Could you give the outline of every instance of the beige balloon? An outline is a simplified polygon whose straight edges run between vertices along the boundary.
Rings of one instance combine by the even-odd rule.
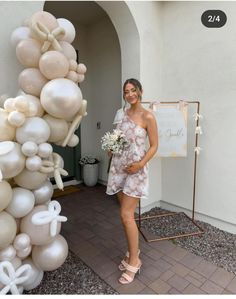
[[[59,43],[62,49],[62,53],[69,59],[67,60],[71,60],[71,59],[76,61],[77,57],[76,51],[75,50],[73,46],[69,43],[65,41],[60,41]]]
[[[69,62],[65,55],[57,51],[48,51],[42,55],[39,61],[39,68],[42,74],[48,79],[53,80],[51,79],[61,78],[65,77],[69,70]]]
[[[48,140],[50,142],[57,142],[64,139],[66,137],[69,127],[67,122],[63,119],[56,118],[48,114],[44,115],[43,119],[46,121],[50,128],[50,136]]]
[[[14,177],[14,180],[18,186],[31,190],[39,188],[47,178],[47,174],[44,174],[40,172],[36,171],[30,171],[25,168],[20,174]]]
[[[46,26],[49,31],[51,31],[56,28],[58,27],[58,23],[56,18],[51,14],[45,11],[39,11],[35,13],[34,13],[31,18],[30,21],[30,26],[34,23],[39,22]]]
[[[41,56],[41,43],[38,41],[34,39],[25,39],[27,40],[23,40],[18,43],[16,49],[16,56],[20,63],[26,67],[38,67],[39,63],[39,60]]]
[[[21,26],[23,27],[19,27],[14,30],[11,35],[11,43],[14,48],[15,48],[20,41],[23,40],[27,39],[31,37],[31,32],[29,28],[25,26]]]
[[[37,268],[30,257],[27,257],[23,262],[23,264],[28,264],[32,267],[31,268],[29,276],[29,279],[22,284],[25,290],[30,290],[37,287],[40,283],[42,280],[44,273],[41,269]]]
[[[20,73],[18,80],[20,87],[25,93],[39,97],[42,89],[43,87],[48,81],[42,74],[38,69],[34,68],[27,68]]]
[[[44,245],[49,243],[52,242],[55,237],[51,237],[50,232],[50,224],[38,225],[33,224],[32,221],[32,216],[37,213],[43,211],[47,211],[48,209],[46,205],[37,205],[39,206],[35,206],[33,210],[21,220],[21,222],[20,229],[22,233],[26,233],[30,238],[32,246],[33,245]],[[57,227],[57,234],[59,234],[61,228],[61,224],[62,223],[58,222]]]
[[[15,132],[16,128],[10,125],[10,123],[8,121],[8,113],[4,109],[0,108],[0,141],[9,141],[13,140],[15,136]]]
[[[12,199],[13,195],[13,191],[10,184],[6,181],[1,181],[0,184],[0,191],[1,189],[0,196],[0,212],[4,210],[10,203]]]
[[[68,245],[64,237],[60,235],[57,235],[54,240],[50,243],[46,245],[40,246],[34,246],[34,247],[32,251],[32,258],[35,264],[36,265],[40,268],[45,271],[52,271],[58,268],[63,264],[66,259],[68,255]]]
[[[27,110],[25,114],[27,117],[34,116],[42,117],[44,113],[44,110],[42,106],[39,98],[35,96],[31,95],[27,95],[29,94],[25,95],[24,96],[24,97],[27,101],[29,105],[29,110]],[[36,114],[32,115],[31,106],[32,105],[36,107]],[[18,98],[17,96],[16,100]]]
[[[10,245],[13,241],[16,235],[16,232],[17,228],[15,219],[9,214],[7,212],[3,211],[0,214],[0,249],[3,249]]]
[[[44,204],[50,200],[52,196],[54,191],[52,183],[51,184],[50,180],[45,181],[40,187],[34,190],[33,191],[35,198],[35,205],[40,205]]]
[[[25,164],[25,157],[21,151],[21,147],[18,143],[10,141],[2,141],[4,142],[0,142],[0,168],[4,179],[5,178],[10,178],[14,177],[20,173],[24,168]]]

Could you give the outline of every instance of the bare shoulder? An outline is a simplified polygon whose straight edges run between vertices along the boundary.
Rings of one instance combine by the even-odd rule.
[[[150,110],[144,109],[143,113],[143,117],[146,123],[155,122],[155,117],[154,115]]]

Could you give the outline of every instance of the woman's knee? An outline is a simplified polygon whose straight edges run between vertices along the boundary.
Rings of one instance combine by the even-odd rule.
[[[125,210],[122,210],[121,208],[120,214],[122,223],[125,225],[130,225],[128,224],[133,223],[134,219],[134,214],[129,212]]]

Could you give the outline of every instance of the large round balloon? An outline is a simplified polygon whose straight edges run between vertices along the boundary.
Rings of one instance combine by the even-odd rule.
[[[24,169],[25,165],[25,157],[22,153],[21,150],[21,146],[17,143],[10,141],[2,141],[4,142],[0,142],[0,169],[4,178],[11,178],[16,176],[17,175]]]
[[[75,37],[76,33],[74,26],[70,21],[64,18],[58,18],[57,20],[59,24],[59,26],[63,28],[65,31],[65,35],[60,39],[69,43],[72,43]]]
[[[29,28],[25,26],[21,26],[23,27],[19,27],[14,30],[11,35],[11,44],[13,45],[14,49],[20,41],[23,40],[31,38],[31,32]]]
[[[27,289],[27,291],[35,288],[39,285],[42,280],[44,273],[41,269],[37,268],[30,257],[27,257],[23,262],[23,264],[29,264],[31,267],[31,269],[29,273],[29,279],[22,284],[22,285],[26,291]]]
[[[18,79],[20,88],[26,93],[32,95],[39,97],[42,89],[43,87],[48,81],[42,74],[38,69],[34,68],[27,68],[21,72]]]
[[[0,249],[3,249],[10,245],[14,239],[16,235],[16,232],[17,228],[15,219],[9,214],[7,212],[3,211],[0,214]]]
[[[76,52],[73,46],[69,43],[65,41],[59,41],[59,43],[62,49],[62,53],[69,59],[67,60],[76,60],[77,56]]]
[[[0,251],[0,261],[4,261],[5,260],[10,261],[14,259],[16,255],[16,251],[14,247],[11,245],[9,245],[9,246],[1,250]]]
[[[37,171],[30,171],[25,168],[20,174],[14,177],[14,180],[18,186],[31,190],[39,188],[47,178],[47,174],[42,173]]]
[[[82,103],[82,94],[80,89],[75,83],[70,80],[63,78],[59,78],[61,79],[56,79],[52,80],[45,85],[42,90],[40,98],[41,99],[41,103],[44,109],[50,114],[55,117],[62,118],[64,119],[73,117],[79,110]]]
[[[15,127],[11,126],[9,122],[8,121],[8,113],[4,109],[0,108],[0,141],[10,141],[14,139],[15,135]]]
[[[16,140],[21,144],[22,144],[28,141],[32,141],[36,143],[37,144],[43,143],[47,141],[50,135],[50,129],[46,121],[41,118],[37,117],[33,117],[31,118],[27,118],[23,125],[16,130]]]
[[[54,29],[58,27],[58,23],[56,18],[51,14],[45,11],[39,11],[35,13],[34,13],[31,18],[30,21],[31,27],[34,23],[39,22],[42,24],[47,27],[47,28],[50,32]]]
[[[58,268],[63,264],[67,257],[68,253],[68,245],[66,241],[63,236],[59,235],[57,235],[54,240],[50,243],[46,245],[40,246],[34,246],[33,250],[32,251],[32,258],[35,264],[40,268],[45,271],[52,271]]]
[[[33,116],[37,116],[41,117],[44,113],[44,111],[39,99],[36,96],[25,94],[23,97],[27,102],[29,106],[29,108],[25,113],[26,116],[28,117]],[[16,97],[16,103],[17,105],[17,101],[18,97]],[[36,114],[35,112],[36,110]]]
[[[8,206],[12,199],[13,192],[10,184],[6,181],[1,181],[0,184],[0,191],[1,189],[0,196],[0,212],[6,208]]]
[[[32,220],[32,216],[37,213],[43,211],[47,211],[48,209],[46,205],[37,205],[39,206],[35,206],[33,210],[21,220],[21,222],[20,229],[22,233],[26,233],[30,237],[32,246],[33,245],[44,245],[49,243],[52,242],[55,237],[51,237],[50,232],[50,224],[37,225],[33,224]],[[57,229],[56,233],[59,234],[61,228],[61,224],[59,221],[57,224]]]
[[[16,55],[18,59],[21,64],[27,67],[38,67],[39,63],[39,60],[41,56],[41,46],[40,42],[34,39],[25,39],[27,40],[23,40],[18,43],[16,49]]]
[[[61,78],[65,77],[69,70],[69,62],[65,55],[57,51],[48,51],[42,55],[39,61],[39,68],[41,72],[46,78],[51,80],[52,79]]]
[[[53,194],[53,187],[52,183],[48,180],[47,180],[38,188],[34,190],[33,189],[33,193],[35,197],[35,204],[38,205],[43,204],[50,200]]]
[[[11,201],[6,210],[6,211],[14,217],[17,218],[21,218],[28,214],[33,208],[34,207],[35,199],[33,193],[29,190],[23,188],[17,187],[18,188],[13,188],[13,197]]]
[[[59,119],[52,116],[48,114],[47,114],[45,115],[44,115],[43,119],[46,121],[50,128],[50,136],[48,140],[50,142],[57,142],[63,140],[67,135],[69,128],[68,123],[63,119]]]

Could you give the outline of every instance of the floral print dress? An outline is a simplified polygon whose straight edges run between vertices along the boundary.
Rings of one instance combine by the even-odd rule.
[[[148,195],[148,168],[147,164],[135,174],[129,174],[124,171],[124,168],[129,164],[140,161],[144,156],[146,152],[146,143],[147,131],[143,128],[135,123],[128,115],[125,109],[124,115],[120,123],[118,123],[116,128],[120,130],[125,134],[127,139],[129,143],[129,146],[123,150],[122,154],[113,154],[108,179],[107,189],[106,192],[108,195],[112,195],[122,190],[122,192],[132,197],[141,198],[141,197],[146,198]]]

